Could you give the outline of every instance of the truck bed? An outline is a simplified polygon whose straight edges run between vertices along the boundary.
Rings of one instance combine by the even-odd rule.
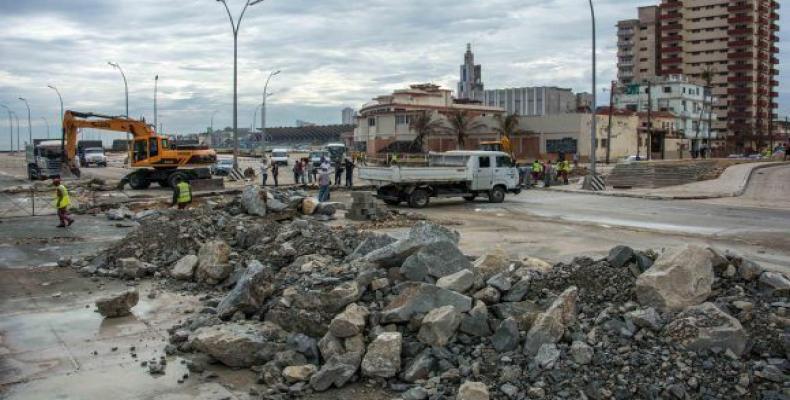
[[[375,185],[382,185],[404,183],[444,183],[461,182],[471,180],[471,175],[466,167],[404,167],[395,166],[391,167],[360,167],[359,177],[369,181]]]

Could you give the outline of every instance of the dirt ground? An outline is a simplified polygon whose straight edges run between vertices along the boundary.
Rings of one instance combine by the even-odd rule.
[[[199,312],[196,296],[159,289],[156,280],[130,282],[81,276],[72,269],[50,265],[60,255],[88,254],[123,238],[133,224],[117,225],[101,216],[80,215],[72,229],[56,230],[54,215],[32,217],[0,218],[0,399],[137,399],[180,400],[251,399],[266,388],[257,384],[254,372],[211,366],[217,378],[184,377],[188,372],[179,357],[167,355],[166,375],[150,376],[140,362],[162,356],[168,328],[191,313]],[[433,219],[454,222],[451,227],[461,232],[461,249],[469,255],[481,255],[499,245],[513,257],[534,256],[553,262],[567,261],[577,256],[603,256],[614,245],[625,244],[644,250],[695,243],[738,252],[772,269],[790,270],[790,211],[782,199],[790,189],[784,184],[766,189],[786,174],[789,167],[757,179],[744,198],[725,201],[661,201],[594,196],[530,190],[499,204],[453,200],[436,201],[420,212]],[[134,284],[142,295],[131,316],[107,321],[94,311],[94,301],[101,296],[130,286]],[[360,400],[392,398],[394,394],[361,381],[342,389],[306,397],[315,400],[341,399]],[[349,193],[335,192],[332,200],[350,203]],[[400,236],[407,228],[390,228],[382,230]],[[341,212],[335,224],[348,223]],[[0,184],[15,184],[13,178]],[[764,200],[769,191],[774,198]]]

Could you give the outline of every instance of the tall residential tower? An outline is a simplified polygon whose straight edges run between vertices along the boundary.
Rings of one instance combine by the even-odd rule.
[[[483,101],[483,96],[484,86],[482,82],[482,70],[481,65],[475,65],[474,60],[474,55],[471,50],[471,44],[467,44],[467,49],[464,58],[464,64],[460,66],[460,80],[458,84],[458,94],[457,98],[460,100],[464,100]]]

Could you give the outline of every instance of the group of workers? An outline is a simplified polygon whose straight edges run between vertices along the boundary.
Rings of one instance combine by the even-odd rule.
[[[559,179],[565,185],[569,184],[569,175],[573,168],[570,161],[563,159],[555,164],[550,160],[545,161],[540,160],[536,160],[527,168],[519,167],[521,183],[527,186],[526,177],[526,173],[525,168],[529,171],[531,178],[530,186],[536,186],[538,182],[543,181],[545,187],[550,187],[552,183]]]

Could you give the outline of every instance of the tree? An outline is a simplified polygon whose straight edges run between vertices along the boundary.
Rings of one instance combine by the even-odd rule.
[[[413,117],[410,124],[410,129],[415,132],[416,135],[411,145],[412,151],[423,152],[424,150],[424,143],[426,138],[434,134],[441,132],[444,126],[442,122],[439,120],[434,119],[432,113],[429,111],[425,111]]]
[[[503,137],[508,138],[506,139],[511,140],[513,135],[518,134],[525,133],[526,131],[519,128],[519,117],[518,113],[512,113],[514,114],[509,114],[504,117],[501,115],[497,115],[496,119],[497,119],[498,126],[493,130]]]
[[[444,130],[455,137],[457,141],[459,150],[464,149],[466,138],[468,134],[484,128],[486,125],[476,119],[478,118],[467,111],[459,110],[450,113],[447,117],[448,121],[448,125]]]

